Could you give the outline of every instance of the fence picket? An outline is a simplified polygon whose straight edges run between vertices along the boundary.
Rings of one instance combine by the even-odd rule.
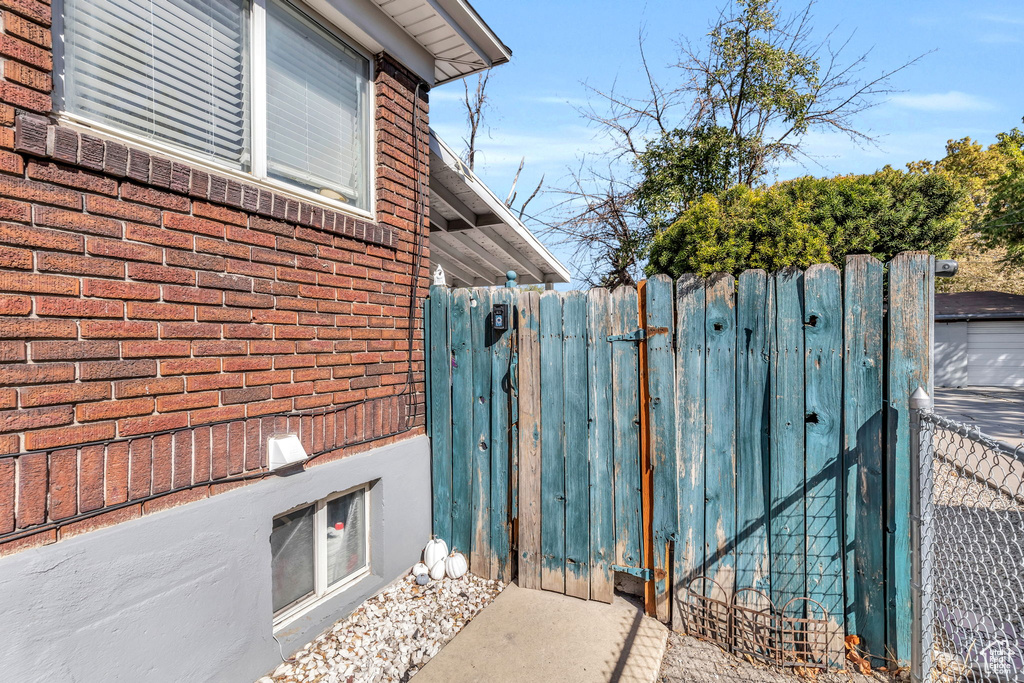
[[[767,309],[769,284],[764,270],[748,270],[740,274],[737,298],[737,531],[736,547],[737,588],[753,588],[769,596],[770,586],[766,476],[769,462],[769,402],[770,333],[774,318]],[[768,604],[761,604],[757,593],[746,590],[738,600],[750,608],[765,608]]]
[[[929,387],[932,311],[931,298],[934,291],[934,258],[922,252],[897,254],[889,264],[888,353],[888,461],[887,465],[888,533],[886,545],[888,572],[888,600],[891,610],[887,624],[888,647],[898,660],[909,660],[911,651],[911,629],[912,619],[909,491],[911,486],[910,461],[910,421],[909,398],[917,387]]]
[[[472,516],[473,436],[472,423],[465,420],[452,420],[452,451],[453,473],[452,500],[452,535],[448,541],[452,548],[464,552],[470,552],[473,521]],[[470,292],[466,289],[458,289],[450,294],[450,316],[452,360],[452,415],[467,415],[472,413],[473,391],[473,374],[470,317]]]
[[[840,537],[842,475],[841,470],[842,376],[842,301],[839,270],[828,264],[816,264],[807,269],[804,276],[805,306],[804,328],[805,414],[805,478],[806,574],[807,596],[819,602],[829,613],[836,638],[828,644],[828,657],[833,664],[841,665],[844,659],[843,634],[843,579]]]
[[[883,264],[869,255],[848,256],[844,276],[844,407],[845,533],[846,563],[845,592],[847,633],[859,635],[865,652],[880,654],[885,653],[885,600],[884,517],[880,513],[884,508],[883,455]]]
[[[776,605],[783,606],[791,599],[805,596],[805,525],[803,503],[804,477],[804,370],[803,347],[803,275],[798,269],[785,269],[773,277],[776,321],[774,328],[773,360],[771,376],[772,402],[771,423],[770,502],[770,530],[772,585],[772,599]]]
[[[566,594],[585,599],[589,599],[589,572],[590,558],[589,535],[589,484],[587,427],[588,413],[588,398],[585,390],[587,378],[586,298],[582,291],[566,292],[563,301],[563,355],[564,419],[565,515]]]
[[[648,367],[651,465],[653,470],[653,546],[655,575],[654,584],[657,617],[666,622],[669,617],[669,595],[671,563],[669,553],[670,544],[675,540],[677,524],[676,467],[675,456],[676,417],[675,396],[675,373],[673,353],[673,282],[667,275],[655,275],[647,281],[645,292],[647,298],[645,328],[646,332]]]
[[[614,562],[614,525],[612,431],[613,409],[612,404],[611,343],[606,340],[611,333],[610,295],[606,289],[593,288],[587,294],[587,323],[589,423],[588,434],[590,480],[590,502],[591,598],[609,603],[614,599],[614,578],[611,566]]]
[[[431,373],[431,394],[432,436],[431,449],[432,479],[434,488],[433,505],[433,533],[447,542],[451,540],[452,524],[452,470],[451,372],[448,313],[449,293],[445,287],[433,286],[430,291],[430,301],[432,328],[430,333]]]
[[[685,595],[691,581],[704,572],[703,556],[705,511],[705,415],[704,411],[705,389],[704,371],[705,341],[705,281],[694,275],[683,275],[676,281],[676,402],[678,412],[676,426],[676,465],[678,508],[678,535],[674,560],[673,629],[682,632]]]
[[[642,531],[640,501],[641,486],[639,460],[639,419],[638,349],[636,341],[620,340],[612,343],[612,373],[614,417],[614,435],[613,439],[616,564],[627,567],[642,567]],[[620,287],[612,293],[612,335],[630,335],[638,330],[637,290],[630,287]]]
[[[519,580],[522,588],[540,589],[541,539],[541,439],[539,310],[539,294],[535,292],[521,292],[519,307],[519,431],[519,498],[518,534]]]
[[[562,315],[562,295],[554,291],[546,291],[540,296],[541,400],[541,490],[541,546],[542,550],[541,583],[543,589],[558,592],[565,592],[565,479],[564,446],[562,431],[564,421]]]
[[[491,578],[490,466],[491,408],[494,398],[491,392],[491,332],[489,322],[491,291],[487,288],[477,288],[472,292],[476,305],[471,316],[471,332],[474,375],[472,422],[475,441],[473,449],[474,472],[472,493],[473,497],[473,533],[470,565],[473,572],[484,578]]]
[[[491,503],[491,544],[492,552],[491,577],[505,581],[511,580],[510,494],[511,459],[513,455],[510,442],[511,418],[511,340],[514,332],[511,328],[503,332],[494,331],[494,342],[492,346],[492,395],[494,399],[491,408]],[[516,302],[514,289],[505,288],[492,291],[492,304],[505,303],[511,316]]]
[[[729,601],[735,589],[736,475],[735,429],[736,425],[736,327],[733,275],[717,274],[708,279],[705,332],[707,347],[705,359],[706,491],[705,534],[705,573],[715,582],[711,598]],[[720,587],[724,595],[714,594]]]

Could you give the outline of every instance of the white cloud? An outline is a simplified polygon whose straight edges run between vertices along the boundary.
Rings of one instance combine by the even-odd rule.
[[[996,23],[1002,25],[1024,25],[1024,18],[1013,17],[1005,15],[993,14],[982,14],[977,17],[985,22]]]
[[[895,95],[890,101],[894,104],[904,108],[922,111],[939,112],[990,111],[996,108],[994,104],[986,99],[958,91],[951,91],[944,93],[914,94]]]

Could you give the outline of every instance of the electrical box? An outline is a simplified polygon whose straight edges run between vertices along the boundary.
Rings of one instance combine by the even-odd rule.
[[[508,304],[494,304],[492,307],[492,326],[495,331],[504,331],[509,329],[508,312]]]
[[[268,469],[273,470],[304,461],[308,457],[297,435],[283,435],[272,437],[268,440]]]

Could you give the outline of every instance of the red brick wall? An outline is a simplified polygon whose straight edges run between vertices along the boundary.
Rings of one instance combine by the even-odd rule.
[[[36,0],[0,0],[4,32],[0,37],[4,79],[0,80],[0,555],[225,490],[265,476],[267,438],[278,433],[297,432],[316,463],[421,432],[423,422],[422,332],[416,328],[410,357],[409,328],[427,291],[428,244],[417,245],[417,190],[412,121],[415,81],[399,64],[380,56],[376,68],[377,223],[368,222],[57,125],[51,107],[50,5]],[[420,93],[419,173],[428,174],[427,97]],[[419,250],[422,258],[416,283],[412,274]]]

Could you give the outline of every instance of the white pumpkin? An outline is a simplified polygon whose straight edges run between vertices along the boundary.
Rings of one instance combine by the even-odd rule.
[[[448,553],[448,549],[445,540],[433,538],[427,543],[423,553],[423,561],[431,570],[438,561],[443,562]]]
[[[412,575],[416,577],[429,574],[429,569],[427,565],[421,562],[414,565],[412,569]]]
[[[465,575],[468,570],[468,565],[465,557],[462,553],[454,552],[446,558],[445,563],[446,572],[447,576],[453,579],[458,579]]]
[[[444,578],[446,570],[445,560],[438,560],[431,568],[429,573],[430,579],[439,580]]]

